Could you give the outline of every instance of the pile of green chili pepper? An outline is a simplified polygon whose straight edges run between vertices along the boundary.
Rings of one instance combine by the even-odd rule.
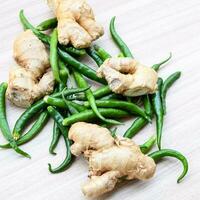
[[[77,49],[73,47],[60,45],[58,41],[57,24],[57,18],[49,19],[41,23],[35,28],[26,18],[22,10],[20,13],[20,19],[24,29],[31,29],[36,36],[50,48],[50,62],[52,70],[56,83],[54,93],[39,100],[26,110],[22,114],[16,122],[13,131],[11,132],[6,118],[5,95],[7,87],[6,83],[0,84],[0,128],[4,137],[9,143],[0,146],[2,148],[7,149],[11,148],[19,154],[30,158],[29,154],[21,150],[18,146],[22,145],[30,141],[38,135],[46,124],[50,117],[54,120],[52,140],[48,151],[53,155],[56,155],[55,149],[61,137],[63,138],[66,146],[66,156],[64,160],[58,167],[54,168],[49,163],[49,172],[54,173],[64,172],[72,163],[73,157],[70,151],[70,147],[72,143],[68,138],[68,132],[70,125],[79,121],[94,122],[106,127],[114,125],[122,124],[122,122],[114,120],[133,116],[137,117],[123,135],[127,138],[132,138],[146,125],[152,121],[155,115],[156,123],[156,134],[149,138],[144,144],[140,145],[141,150],[145,155],[151,150],[157,140],[158,151],[149,154],[156,162],[165,156],[174,157],[181,161],[184,169],[178,180],[179,183],[186,174],[188,170],[188,164],[187,160],[181,153],[174,150],[166,149],[162,149],[161,145],[164,120],[167,108],[166,103],[166,95],[168,90],[173,84],[181,76],[181,72],[176,72],[171,75],[165,80],[158,78],[158,88],[156,93],[152,95],[146,95],[142,97],[132,98],[113,93],[110,89],[105,80],[96,76],[96,71],[85,64],[78,61],[77,58],[87,54],[96,62],[97,66],[101,66],[105,60],[112,56],[104,49],[97,45],[92,46],[86,49]],[[110,21],[110,32],[113,39],[120,51],[119,57],[133,57],[131,51],[116,31],[115,24],[115,16]],[[86,77],[103,85],[95,90],[92,90],[86,79]],[[168,62],[172,57],[171,52],[168,58],[152,66],[155,71],[158,71],[162,65]],[[24,129],[35,116],[38,116],[30,129],[24,134]],[[76,80],[77,88],[69,88],[69,79],[72,77]],[[42,32],[51,29],[53,30],[51,36],[47,35]],[[112,136],[116,137],[116,129],[112,131]]]

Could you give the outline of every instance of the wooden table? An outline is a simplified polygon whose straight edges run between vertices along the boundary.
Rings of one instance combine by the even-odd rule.
[[[155,177],[148,181],[134,181],[120,185],[113,193],[100,199],[119,200],[155,200],[195,200],[199,199],[200,191],[200,158],[199,154],[200,146],[200,102],[200,26],[200,4],[199,0],[169,0],[165,1],[155,0],[115,0],[111,1],[99,0],[90,0],[98,19],[105,26],[105,36],[96,42],[110,51],[113,55],[117,55],[119,51],[113,43],[110,37],[108,29],[110,18],[115,15],[117,16],[116,25],[119,32],[132,50],[136,58],[146,65],[151,65],[167,57],[171,51],[173,54],[173,58],[169,64],[162,69],[159,73],[164,78],[176,71],[182,71],[182,77],[169,91],[167,99],[168,111],[165,120],[163,139],[163,147],[175,149],[180,151],[187,156],[190,166],[189,172],[182,183],[178,184],[176,182],[177,176],[181,173],[182,167],[179,162],[173,159],[166,159],[157,166],[157,171]],[[20,157],[11,150],[0,150],[0,199],[13,200],[66,200],[64,199],[76,200],[85,199],[80,190],[80,185],[87,179],[88,167],[86,163],[82,158],[78,158],[71,168],[65,172],[57,175],[52,175],[48,172],[47,163],[51,163],[56,166],[63,160],[65,153],[63,141],[57,148],[58,156],[49,156],[48,149],[52,133],[52,122],[49,123],[38,137],[30,143],[22,147],[33,156],[31,160]],[[14,39],[22,30],[18,17],[19,10],[23,8],[28,17],[35,25],[53,15],[52,14],[44,1],[32,0],[9,0],[5,1],[1,1],[0,14],[0,81],[7,81],[9,67],[13,65],[12,52],[12,45]],[[12,128],[23,109],[7,104],[9,122]],[[134,138],[136,142],[141,143],[146,140],[149,136],[155,133],[155,123],[145,128],[141,133]],[[118,134],[123,134],[124,130],[128,128],[131,122],[119,127]],[[84,61],[94,65],[88,57]],[[0,136],[1,144],[5,140]]]

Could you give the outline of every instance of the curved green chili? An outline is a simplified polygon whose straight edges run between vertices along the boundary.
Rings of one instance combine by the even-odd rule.
[[[1,83],[0,86],[0,129],[4,137],[10,144],[10,145],[13,149],[17,153],[28,158],[31,158],[30,155],[23,151],[18,147],[16,142],[12,136],[8,123],[6,115],[6,109],[5,96],[8,85],[7,83]]]
[[[155,94],[152,95],[152,103],[154,111],[156,118],[156,126],[157,142],[158,148],[161,149],[161,141],[163,125],[164,116],[163,111],[163,107],[161,97],[161,93],[163,82],[164,81],[160,78],[159,78],[157,83],[158,87],[158,88]]]
[[[99,99],[106,96],[111,94],[113,93],[109,87],[108,85],[100,87],[99,88],[93,91],[93,96],[94,94],[95,99]],[[84,95],[80,95],[78,97],[78,95],[73,98],[69,100],[74,100],[83,101],[87,100],[86,96]]]
[[[133,59],[133,56],[130,50],[123,40],[121,38],[117,32],[115,28],[115,18],[117,17],[113,17],[111,20],[110,25],[110,32],[113,39],[119,48],[121,52],[122,52],[125,57],[132,57]]]
[[[144,144],[140,145],[140,149],[143,154],[147,154],[152,148],[154,145],[156,141],[156,136],[154,135],[150,137]]]
[[[152,68],[156,71],[158,71],[162,65],[168,62],[172,57],[172,53],[170,51],[170,54],[168,58],[164,60],[159,63],[153,65]]]
[[[95,61],[98,66],[101,66],[103,64],[103,60],[100,58],[98,54],[94,48],[95,47],[90,47],[86,49],[87,54]]]
[[[60,78],[63,84],[66,85],[67,83],[68,78],[70,75],[70,73],[67,67],[64,62],[62,62],[59,58],[58,60],[58,64],[60,71]]]
[[[60,83],[61,81],[59,73],[58,58],[57,48],[58,42],[58,34],[57,29],[54,29],[51,36],[50,43],[50,63],[53,74],[54,77],[57,82]]]
[[[143,117],[149,121],[151,121],[150,117],[146,114],[144,110],[135,104],[124,101],[116,100],[96,100],[96,103],[97,107],[112,108],[118,108],[126,111],[130,113],[135,115],[135,114],[139,115]],[[85,101],[84,106],[89,107],[89,102],[86,102]]]
[[[164,157],[172,157],[176,158],[182,162],[183,166],[183,168],[184,168],[182,173],[178,178],[177,183],[180,183],[183,178],[184,178],[188,171],[188,162],[185,156],[184,156],[179,152],[174,150],[168,149],[163,149],[152,153],[147,156],[149,156],[154,159],[155,162],[157,162]]]
[[[51,29],[53,29],[57,27],[57,18],[50,18],[52,19],[48,19],[42,22],[36,27],[37,29],[37,30],[41,31],[45,31]]]
[[[162,103],[163,105],[163,110],[165,116],[166,113],[166,96],[168,89],[172,86],[174,82],[180,78],[181,74],[181,72],[176,72],[172,74],[164,81],[161,94]]]
[[[49,153],[53,155],[56,155],[56,152],[54,151],[60,139],[61,134],[60,131],[60,130],[56,122],[54,120],[53,127],[53,133],[51,142],[49,148]],[[63,92],[65,88],[66,82],[68,77],[67,73],[65,73],[63,78],[62,79],[62,83],[59,84],[55,91],[56,92],[61,92],[61,91]],[[63,66],[64,68],[66,67],[64,66]],[[44,101],[44,98],[43,99]]]
[[[15,140],[17,140],[19,139],[24,128],[28,121],[40,111],[47,106],[44,100],[42,99],[35,103],[30,107],[23,113],[22,114],[19,118],[15,124],[13,132],[13,136]],[[89,88],[80,88],[78,89],[70,89],[66,90],[64,94],[67,95],[65,96],[72,95],[78,93],[83,92]],[[59,92],[52,95],[50,96],[57,98],[55,97],[60,97],[62,96],[62,92]]]
[[[58,108],[62,108],[67,109],[69,105],[73,107],[80,112],[85,111],[87,108],[82,105],[79,104],[68,100],[64,100],[59,98],[54,98],[50,96],[46,96],[45,98],[44,96],[44,101],[49,105],[54,106]]]
[[[42,33],[38,30],[31,24],[29,22],[25,16],[24,17],[24,12],[22,9],[19,14],[20,20],[23,25],[25,29],[29,29],[32,30],[33,33],[42,41],[47,44],[50,44],[50,36],[46,35],[47,34]],[[77,49],[73,47],[63,47],[64,50],[69,53],[73,55],[80,56],[87,54],[85,53],[87,52],[83,49]],[[60,49],[59,47],[58,49]],[[61,49],[60,51],[62,51]]]
[[[104,79],[97,77],[96,72],[95,70],[94,72],[94,70],[90,68],[86,65],[78,61],[67,53],[59,49],[58,51],[60,56],[62,60],[71,66],[76,70],[85,76],[89,78],[90,78],[90,79],[103,84],[106,84],[106,81]]]
[[[97,120],[98,118],[94,112],[92,111],[94,110],[88,110],[75,114],[69,117],[64,119],[63,124],[65,126],[69,126],[74,123],[82,121],[91,122],[89,121]],[[118,109],[106,108],[100,108],[99,111],[104,117],[108,117],[112,116],[114,118],[121,118],[126,117],[130,115],[128,112]]]
[[[99,56],[102,60],[103,61],[104,61],[109,58],[111,58],[111,55],[105,50],[101,47],[97,45],[94,45],[94,49],[95,49]]]
[[[121,123],[115,120],[109,119],[107,119],[101,115],[97,107],[95,99],[91,90],[90,89],[86,91],[85,90],[85,95],[88,101],[90,106],[98,118],[107,123],[118,125],[121,124]],[[80,88],[87,87],[88,85],[88,84],[84,78],[83,78],[81,74],[75,71],[73,73],[77,84]]]
[[[61,164],[61,165],[54,169],[52,169],[51,164],[47,164],[49,165],[49,171],[52,173],[59,173],[64,171],[69,167],[72,162],[72,155],[70,149],[71,142],[70,141],[68,138],[68,128],[67,128],[62,125],[63,119],[62,115],[56,110],[51,106],[48,106],[47,109],[51,117],[55,120],[58,125],[65,142],[66,148],[66,157],[62,163]]]
[[[54,120],[53,129],[53,135],[49,148],[49,153],[53,155],[56,155],[56,152],[54,151],[59,141],[61,134],[60,130],[56,122]]]
[[[137,134],[148,122],[147,120],[141,117],[138,117],[133,123],[129,129],[125,132],[123,137],[131,138]],[[145,95],[143,98],[144,105],[145,111],[151,118],[152,116],[152,109],[150,100],[148,95]]]
[[[16,142],[18,146],[22,145],[29,142],[30,141],[36,137],[41,131],[47,123],[49,118],[47,111],[43,111],[33,125],[29,131],[25,134],[17,141]],[[11,148],[11,146],[8,142],[8,144],[2,145],[0,145],[0,148]]]
[[[59,45],[59,49],[62,49],[60,50],[65,51],[71,55],[75,57],[80,57],[86,55],[86,50],[84,49],[79,49],[75,48],[72,46],[66,46],[68,47],[61,45]]]
[[[101,98],[98,100],[125,100],[124,96],[121,96],[123,95],[113,93],[113,94],[108,95]]]

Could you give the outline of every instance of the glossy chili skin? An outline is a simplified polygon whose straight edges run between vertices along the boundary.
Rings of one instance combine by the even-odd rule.
[[[123,137],[131,138],[137,134],[147,123],[148,125],[148,121],[144,118],[142,117],[138,117],[129,128],[129,129],[125,132]],[[150,100],[148,95],[145,95],[143,98],[144,105],[145,111],[148,115],[149,116],[152,118],[153,112]]]
[[[77,114],[76,114],[64,119],[63,121],[63,125],[65,126],[69,126],[74,123],[81,121],[90,122],[98,119],[98,118],[94,112],[92,111],[94,110],[88,110],[81,112]],[[109,117],[112,116],[114,118],[123,118],[131,115],[127,112],[119,109],[107,108],[99,108],[99,112],[105,117]]]
[[[60,98],[55,98],[48,96],[47,95],[44,99],[45,102],[49,105],[54,106],[58,108],[61,108],[68,109],[68,106],[72,106],[73,107],[77,110],[79,111],[77,112],[81,112],[87,109],[85,106],[79,104],[68,100],[64,100]]]
[[[119,35],[116,30],[115,25],[115,18],[114,16],[111,20],[110,25],[110,32],[113,39],[119,48],[122,53],[123,53],[124,57],[132,57],[133,59],[133,56],[130,50],[126,44]]]
[[[89,90],[85,91],[85,95],[88,101],[91,108],[94,112],[98,118],[107,123],[114,124],[121,124],[121,123],[115,120],[109,119],[107,119],[101,115],[97,107],[96,102],[96,101],[92,92],[90,88]],[[78,86],[81,88],[86,87],[88,87],[88,84],[84,78],[83,78],[81,74],[75,71],[73,71],[74,77]]]
[[[50,63],[54,78],[58,83],[61,83],[60,75],[59,72],[58,57],[57,49],[58,45],[58,34],[57,29],[54,29],[51,35],[50,44]]]
[[[164,117],[163,107],[161,97],[161,93],[163,84],[163,80],[160,78],[159,78],[157,83],[158,87],[157,91],[156,92],[156,93],[151,96],[153,108],[156,118],[156,127],[157,141],[157,145],[160,150],[161,148],[161,143],[162,133]]]
[[[96,71],[90,68],[86,65],[78,61],[67,53],[59,49],[58,48],[58,52],[62,60],[66,63],[73,67],[73,69],[77,71],[83,75],[89,78],[90,78],[90,79],[103,84],[106,84],[106,81],[104,79],[97,77],[96,72]]]
[[[67,81],[70,75],[69,69],[68,69],[66,64],[60,59],[58,59],[58,64],[60,72],[59,71],[60,77],[60,78],[62,82],[65,86],[67,85]]]
[[[107,59],[112,57],[106,50],[101,47],[97,45],[94,45],[94,48],[103,62],[104,61]]]
[[[162,65],[163,65],[169,61],[172,57],[172,53],[171,52],[168,58],[164,60],[159,63],[153,65],[152,68],[156,71],[158,71]]]
[[[1,83],[0,86],[0,129],[4,137],[9,143],[10,145],[13,149],[17,153],[25,157],[30,158],[31,158],[30,155],[23,151],[18,147],[16,142],[12,136],[9,125],[7,120],[6,113],[6,105],[5,101],[6,97],[6,92],[8,85],[7,83]]]
[[[51,141],[49,148],[49,153],[53,155],[56,155],[55,149],[57,146],[61,136],[61,132],[59,128],[57,123],[54,120],[53,125],[53,133]],[[60,92],[64,90],[66,84],[67,84],[68,75],[67,73],[63,74],[66,75],[62,77],[63,84],[58,84],[55,90],[56,92]],[[46,96],[45,98],[44,96],[43,100],[45,101]]]
[[[49,118],[48,112],[47,111],[43,111],[39,116],[38,118],[28,132],[26,133],[17,141],[16,142],[18,146],[25,144],[29,142],[37,136],[41,131],[47,123]],[[0,148],[11,148],[11,146],[8,142],[8,144],[2,145],[0,145]]]
[[[134,103],[130,103],[125,101],[115,100],[96,100],[96,103],[97,107],[112,108],[118,108],[126,111],[130,113],[131,114],[135,115],[139,115],[145,118],[146,119],[151,121],[151,120],[147,114],[146,114],[144,110],[135,104]],[[85,101],[84,106],[89,107],[89,102],[86,102]]]
[[[144,144],[140,145],[140,149],[143,154],[147,154],[153,147],[156,141],[156,136],[154,135],[150,137]]]
[[[37,30],[42,31],[47,31],[45,30],[53,29],[57,27],[57,18],[51,18],[49,19],[48,19],[42,22],[37,26]]]
[[[61,133],[59,128],[56,122],[54,120],[53,129],[53,134],[51,142],[49,148],[49,153],[53,155],[56,155],[57,153],[56,154],[55,149],[57,146],[61,136]]]
[[[179,152],[174,150],[168,149],[164,149],[157,151],[149,154],[148,156],[149,156],[156,162],[160,161],[162,158],[167,157],[172,157],[176,158],[182,162],[183,166],[183,168],[184,168],[182,173],[178,178],[177,183],[180,183],[183,178],[184,178],[188,171],[188,162],[185,156],[183,155]]]
[[[66,156],[64,160],[57,168],[53,169],[52,170],[51,164],[47,164],[49,165],[49,170],[50,172],[56,174],[54,173],[59,173],[64,171],[71,165],[73,156],[72,155],[70,150],[71,142],[68,138],[68,128],[67,128],[62,125],[63,119],[62,115],[55,109],[51,106],[48,106],[47,109],[51,117],[54,119],[58,126],[64,139],[66,147]]]
[[[22,114],[19,118],[15,124],[14,128],[13,133],[14,138],[17,140],[19,139],[21,135],[23,130],[25,127],[28,121],[33,117],[39,112],[43,109],[47,107],[47,105],[43,99],[41,99],[35,103],[30,107],[23,113]],[[72,95],[78,93],[83,92],[89,88],[84,88],[82,89],[69,89],[64,92],[64,95],[69,96],[67,95]],[[53,94],[52,97],[60,97],[62,96],[62,92],[60,92]]]
[[[166,96],[167,92],[172,85],[173,85],[175,81],[179,79],[181,75],[181,72],[176,72],[172,74],[164,81],[161,93],[161,96],[163,107],[164,116],[166,113]]]
[[[97,89],[93,91],[93,96],[94,94],[95,99],[99,99],[111,94],[113,94],[113,93],[107,84],[106,86],[102,86]],[[78,95],[73,98],[71,100],[86,101],[87,99],[85,95]]]
[[[103,61],[100,57],[97,52],[94,48],[95,47],[90,47],[86,49],[87,54],[94,60],[99,67],[103,64]]]

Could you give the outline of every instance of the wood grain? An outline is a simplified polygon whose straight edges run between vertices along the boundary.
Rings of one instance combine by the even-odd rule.
[[[173,60],[159,72],[162,77],[166,77],[175,71],[182,71],[182,78],[170,89],[167,99],[168,110],[165,122],[163,138],[163,146],[167,148],[172,148],[183,152],[188,158],[190,165],[189,173],[183,182],[179,184],[176,183],[176,179],[181,170],[181,166],[179,162],[173,159],[167,159],[158,165],[155,177],[149,181],[144,182],[140,181],[134,181],[120,185],[114,193],[105,196],[100,199],[113,200],[128,200],[132,199],[137,200],[175,200],[179,199],[186,200],[194,200],[199,199],[200,191],[200,158],[199,154],[200,146],[200,130],[199,126],[200,118],[200,98],[199,94],[200,90],[200,60],[200,0],[169,0],[165,1],[155,0],[116,0],[112,1],[98,0],[89,0],[94,8],[98,19],[105,26],[105,36],[96,42],[108,50],[114,55],[118,55],[118,50],[111,40],[108,30],[108,26],[110,18],[115,15],[117,16],[117,28],[124,39],[128,43],[136,58],[147,65],[151,65],[168,56],[170,50],[173,54]],[[85,199],[80,190],[80,186],[87,178],[87,164],[82,158],[78,158],[71,168],[67,171],[58,175],[52,175],[48,172],[47,163],[50,162],[55,166],[61,162],[64,156],[64,144],[61,142],[57,148],[58,156],[50,156],[48,152],[52,129],[52,122],[49,123],[38,137],[30,143],[22,147],[33,156],[31,160],[25,159],[20,157],[10,150],[0,150],[0,199],[13,200],[63,200],[67,199],[74,200]],[[18,13],[20,9],[24,9],[25,13],[34,24],[36,24],[52,15],[44,1],[32,0],[11,0],[1,1],[0,14],[0,81],[6,81],[8,76],[8,68],[13,64],[12,55],[12,43],[17,34],[22,31],[18,18]],[[20,113],[24,110],[14,107],[8,103],[7,105],[9,122],[12,128]],[[135,137],[136,142],[141,143],[156,131],[153,123],[145,128],[140,134]],[[128,122],[117,130],[119,134],[123,134],[124,130],[132,123]],[[87,58],[88,64],[95,65]],[[1,143],[5,141],[0,135]]]

